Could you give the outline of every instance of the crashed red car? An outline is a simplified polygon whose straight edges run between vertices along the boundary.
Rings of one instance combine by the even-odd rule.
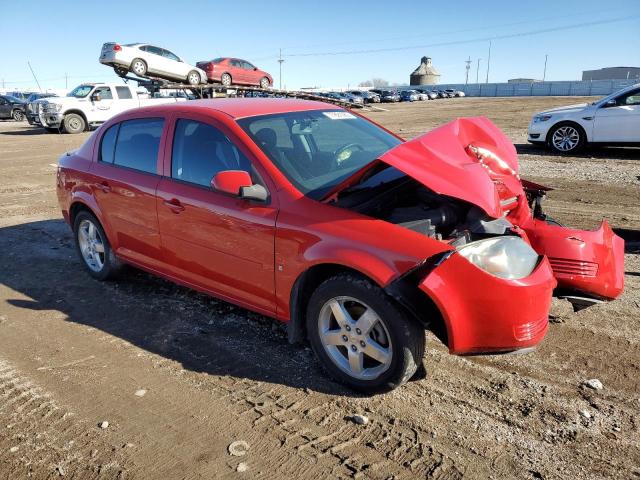
[[[623,289],[623,243],[605,223],[594,232],[564,228],[547,219],[539,206],[546,188],[520,179],[514,145],[486,118],[459,119],[408,142],[355,113],[322,103],[284,99],[225,99],[198,101],[130,110],[111,119],[98,129],[81,148],[60,158],[56,188],[64,217],[73,228],[79,255],[88,272],[97,279],[110,278],[124,262],[287,323],[290,341],[309,340],[319,360],[333,377],[357,389],[370,391],[393,388],[407,381],[421,364],[425,346],[424,328],[432,329],[454,354],[504,352],[535,347],[546,333],[553,289],[585,298],[612,299]]]

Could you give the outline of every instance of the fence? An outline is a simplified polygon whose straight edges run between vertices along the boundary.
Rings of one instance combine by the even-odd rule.
[[[491,83],[447,84],[416,86],[407,86],[393,87],[400,90],[413,89],[435,89],[439,90],[450,89],[463,91],[466,96],[481,97],[541,96],[604,96],[639,82],[638,78],[627,80],[604,80],[582,81],[556,81],[525,83]]]

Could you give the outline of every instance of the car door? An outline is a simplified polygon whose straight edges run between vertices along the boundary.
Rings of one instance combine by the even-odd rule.
[[[123,86],[115,86],[115,92],[117,96],[117,101],[115,101],[113,107],[115,112],[119,113],[130,109],[139,107],[139,101],[137,97],[137,93],[133,92],[129,86],[121,85]]]
[[[114,102],[113,90],[108,86],[97,86],[88,97],[91,104],[90,110],[91,112],[90,118],[91,122],[101,123],[106,121],[116,114],[119,111],[113,107],[118,101]],[[96,100],[99,95],[100,100]]]
[[[96,162],[92,163],[91,172],[95,182],[90,187],[112,233],[111,241],[118,254],[144,266],[159,270],[161,265],[161,253],[156,204],[156,189],[160,178],[158,174],[162,159],[163,130],[164,118],[142,116],[115,124],[107,129],[102,136],[99,143]]]
[[[241,149],[237,147],[222,124],[209,118],[187,113],[177,115],[173,122],[166,151],[164,174],[157,191],[157,208],[164,261],[172,271],[172,275],[192,285],[267,314],[275,314],[274,259],[274,244],[277,207],[273,198],[264,203],[250,201],[216,191],[211,186],[211,180],[216,173],[225,170],[248,170],[256,182],[262,182],[252,163]]]
[[[169,74],[174,78],[178,80],[184,80],[190,70],[190,66],[181,61],[179,57],[166,49],[162,49],[164,59],[168,74]]]
[[[640,142],[640,89],[635,89],[619,96],[610,104],[608,102],[601,106],[596,111],[594,120],[593,141],[598,142]]]
[[[246,71],[243,67],[241,61],[237,59],[229,59],[230,71],[230,75],[231,73],[233,83],[238,84],[242,84],[247,83],[247,78]]]
[[[245,78],[246,83],[254,85],[258,85],[261,77],[257,71],[255,66],[250,63],[246,61],[241,61],[242,68],[244,69]]]
[[[11,105],[5,98],[1,97],[0,98],[0,118],[10,118],[11,116]]]
[[[163,54],[163,49],[151,45],[147,45],[141,48],[146,52],[145,59],[147,63],[147,69],[149,73],[159,75],[167,75],[171,69],[168,65],[168,59],[165,58]]]

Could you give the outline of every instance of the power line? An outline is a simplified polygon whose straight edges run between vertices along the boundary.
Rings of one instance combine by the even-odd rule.
[[[378,53],[404,50],[429,48],[483,42],[487,41],[514,38],[566,30],[598,25],[627,21],[640,18],[640,15],[629,16],[579,23],[515,33],[476,38],[472,39],[441,42],[428,44],[397,47],[391,47],[375,49],[337,51],[327,52],[313,52],[289,54],[285,55],[287,57],[303,57],[322,56],[349,55],[371,53]]]

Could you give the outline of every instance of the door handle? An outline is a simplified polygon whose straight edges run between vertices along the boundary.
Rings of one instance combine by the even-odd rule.
[[[110,193],[112,190],[108,182],[104,181],[103,182],[96,184],[96,187],[104,193]]]
[[[169,200],[165,200],[163,201],[164,205],[171,209],[173,213],[177,214],[185,210],[185,207],[181,204],[179,200],[174,198],[174,199]]]

